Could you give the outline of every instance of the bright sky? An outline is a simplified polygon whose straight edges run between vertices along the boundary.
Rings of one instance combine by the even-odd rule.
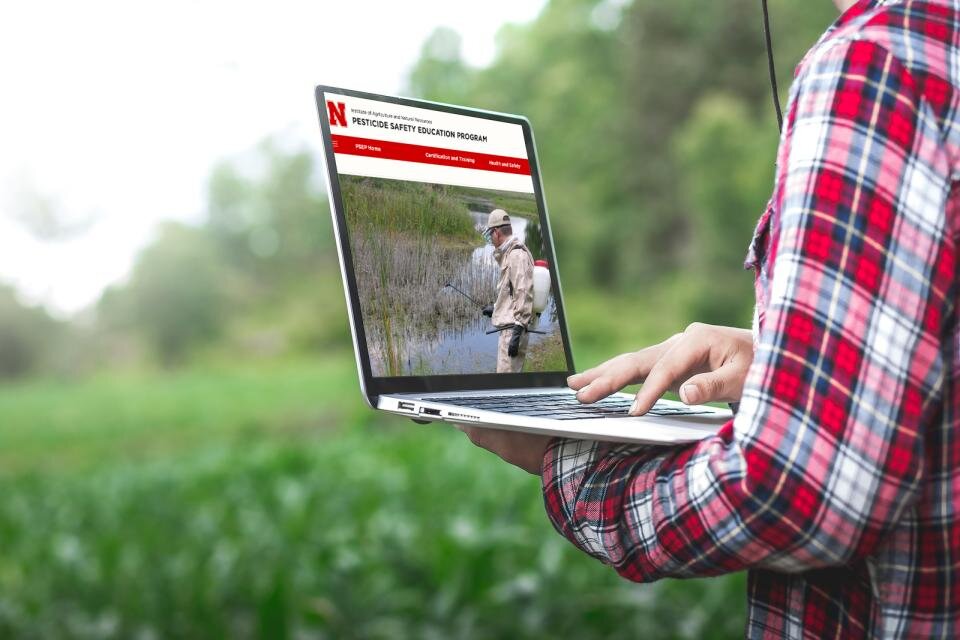
[[[426,38],[438,26],[450,26],[462,35],[464,56],[471,65],[484,65],[493,58],[496,31],[506,23],[532,21],[545,0],[487,0],[483,4],[430,0],[387,2],[273,0],[268,2],[170,0],[164,3],[39,1],[7,3],[0,29],[0,281],[15,284],[25,302],[42,303],[58,315],[68,315],[94,302],[106,286],[126,276],[136,253],[149,239],[159,220],[198,220],[202,210],[207,174],[217,160],[247,151],[266,136],[277,133],[320,150],[320,137],[312,90],[319,83],[394,94],[400,92]],[[89,230],[72,240],[38,243],[12,220],[25,192],[38,192],[71,221],[97,220]]]

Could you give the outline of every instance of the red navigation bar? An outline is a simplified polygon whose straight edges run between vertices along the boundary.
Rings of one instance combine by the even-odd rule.
[[[335,134],[331,136],[334,153],[372,157],[386,159],[457,167],[526,175],[531,175],[527,159],[479,153],[469,151],[440,148],[388,141],[362,138]]]

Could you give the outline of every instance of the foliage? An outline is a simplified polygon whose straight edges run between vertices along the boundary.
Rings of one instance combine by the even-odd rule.
[[[231,316],[222,338],[210,346],[225,358],[278,356],[307,353],[322,354],[332,346],[350,341],[329,213],[326,197],[318,185],[318,168],[315,156],[302,147],[288,149],[275,140],[266,140],[251,152],[221,162],[212,171],[208,191],[207,219],[203,231],[211,237],[227,281]]]
[[[415,86],[425,89],[439,101],[456,102],[459,88],[472,71],[461,59],[461,48],[462,40],[459,34],[449,27],[438,27],[428,38],[423,45],[417,66],[411,71],[410,82]]]
[[[561,334],[558,331],[544,340],[529,346],[523,368],[523,372],[540,371],[567,371],[567,365]]]
[[[67,208],[60,198],[45,192],[39,188],[33,175],[27,171],[22,171],[12,183],[13,190],[9,202],[5,203],[9,209],[9,217],[18,224],[20,228],[38,241],[56,243],[66,241],[81,236],[92,228],[98,221],[97,213],[89,212],[79,215]]]
[[[28,307],[20,302],[12,288],[0,285],[0,379],[22,376],[54,367],[57,347],[60,347],[66,333],[66,327],[54,320],[41,308]]]
[[[250,154],[222,162],[213,169],[209,183],[206,228],[219,246],[223,257],[250,279],[267,280],[264,284],[287,280],[295,274],[314,267],[318,260],[333,252],[329,219],[322,215],[326,210],[326,199],[316,183],[316,163],[314,157],[304,149],[284,149],[278,142],[268,139]]]
[[[545,520],[536,480],[476,449],[449,426],[417,427],[398,418],[379,417],[361,406],[346,356],[325,363],[290,363],[269,368],[199,371],[121,379],[106,377],[70,387],[32,382],[0,393],[0,412],[14,418],[11,432],[4,431],[4,450],[22,452],[8,457],[0,483],[0,532],[5,544],[0,560],[0,635],[7,637],[111,638],[129,637],[530,638],[553,637],[601,638],[736,637],[743,631],[743,578],[633,586],[569,545]],[[46,409],[51,403],[65,408],[61,418]]]
[[[757,220],[757,203],[767,196],[772,183],[774,167],[766,152],[776,141],[776,130],[772,119],[753,120],[743,101],[724,93],[704,96],[674,140],[675,164],[689,176],[683,199],[692,224],[686,261],[694,272],[711,275],[695,281],[697,291],[689,307],[693,318],[706,317],[719,324],[745,326],[749,325],[753,290],[751,278],[744,271],[743,262],[748,243]],[[723,173],[712,170],[718,166],[728,167]]]
[[[113,291],[101,302],[100,309],[107,323],[113,322],[120,327],[131,327],[142,335],[154,346],[157,356],[166,365],[179,363],[191,349],[216,337],[222,329],[225,299],[222,274],[216,254],[203,231],[175,223],[168,223],[162,227],[157,240],[139,255],[129,285]]]
[[[489,208],[502,208],[512,215],[519,215],[528,217],[537,215],[537,208],[535,200],[528,194],[462,186],[449,187],[455,192],[469,199],[486,203]]]
[[[162,365],[183,365],[200,355],[210,357],[211,352],[260,357],[321,350],[332,344],[342,344],[346,336],[342,293],[339,289],[330,221],[324,196],[317,186],[315,158],[304,150],[288,150],[268,139],[251,152],[217,165],[210,175],[206,221],[200,228],[170,223],[160,229],[156,240],[139,255],[131,279],[108,290],[97,305],[97,327],[103,350],[114,355],[107,362],[128,361],[143,365],[136,340],[146,343]]]
[[[429,73],[436,61],[428,46],[410,78],[410,92],[428,98],[529,115],[537,134],[546,194],[566,283],[575,287],[602,287],[621,294],[676,286],[679,278],[682,289],[724,290],[723,302],[701,304],[699,295],[671,297],[660,311],[676,318],[714,322],[742,321],[752,306],[749,274],[737,273],[751,230],[738,221],[757,217],[770,190],[776,138],[772,119],[759,7],[753,0],[706,4],[694,0],[614,2],[607,0],[553,0],[532,24],[503,28],[497,59],[488,68],[464,71],[457,83],[450,76],[457,65],[450,62],[437,79]],[[776,0],[770,3],[781,79],[836,15],[830,3],[801,4]],[[727,210],[718,211],[708,199],[688,197],[691,192],[731,179],[727,192],[741,207],[729,232],[741,235],[728,243],[724,258],[733,261],[716,283],[697,256],[714,230],[714,220],[727,221]],[[712,147],[712,130],[693,121],[707,117],[700,105],[718,92],[736,102],[736,130],[738,148]],[[767,182],[762,189],[752,180],[745,191],[738,175],[748,171]],[[690,155],[707,152],[696,161]],[[738,152],[724,158],[723,151]]]
[[[458,242],[470,247],[478,242],[478,235],[465,204],[456,194],[455,188],[445,186],[403,181],[345,176],[341,182],[342,196],[345,206],[345,216],[351,231],[386,235],[397,234],[427,239],[431,241]]]

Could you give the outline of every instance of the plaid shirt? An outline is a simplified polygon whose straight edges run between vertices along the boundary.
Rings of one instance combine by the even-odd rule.
[[[544,456],[543,483],[547,511],[556,528],[579,547],[633,581],[713,575],[749,569],[749,637],[960,637],[960,340],[955,312],[960,191],[954,188],[960,168],[960,126],[957,116],[960,63],[960,6],[954,1],[862,0],[842,16],[800,63],[791,90],[773,197],[760,222],[748,259],[758,282],[754,355],[737,416],[714,436],[684,447],[639,447],[554,439]]]

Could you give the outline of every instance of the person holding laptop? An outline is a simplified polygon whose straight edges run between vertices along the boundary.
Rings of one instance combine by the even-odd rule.
[[[580,548],[635,582],[749,571],[748,637],[960,637],[960,342],[957,247],[960,236],[960,66],[960,6],[944,0],[834,0],[843,14],[798,65],[779,149],[774,193],[751,242],[746,265],[754,270],[757,296],[753,331],[696,324],[660,344],[620,356],[568,379],[583,403],[592,403],[630,383],[644,382],[631,412],[642,415],[666,389],[677,389],[683,401],[737,400],[739,411],[717,434],[683,446],[635,446],[462,427],[474,442],[541,477],[547,513],[558,531]]]

